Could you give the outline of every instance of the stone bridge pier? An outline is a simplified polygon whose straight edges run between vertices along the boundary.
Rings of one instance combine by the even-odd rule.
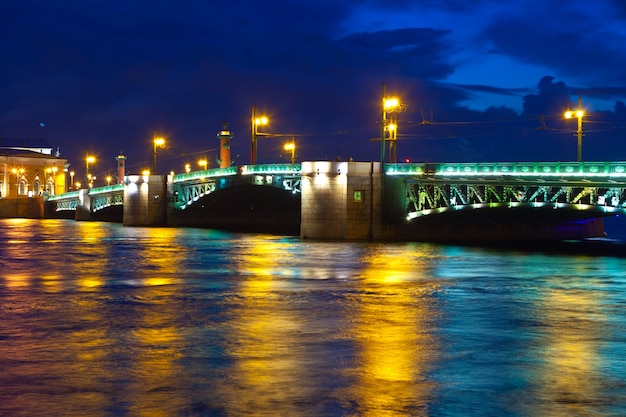
[[[126,226],[163,226],[167,224],[168,199],[167,176],[163,175],[130,175],[125,178],[125,187],[123,209],[123,224]]]

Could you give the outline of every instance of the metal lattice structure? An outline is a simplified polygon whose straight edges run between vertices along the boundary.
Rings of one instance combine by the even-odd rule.
[[[173,177],[170,193],[175,208],[183,210],[208,195],[214,192],[236,184],[248,184],[277,187],[295,193],[301,193],[301,171],[300,164],[270,164],[266,165],[253,165],[191,172],[186,174],[178,174]]]
[[[582,210],[591,210],[607,213],[626,213],[626,162],[586,163],[572,163],[510,163],[488,164],[406,164],[387,167],[387,175],[404,177],[408,201],[406,218],[410,219],[426,215],[467,208],[528,207],[551,207],[555,209]]]
[[[122,206],[124,202],[123,188],[121,192],[112,192],[104,194],[99,194],[92,198],[91,204],[92,206],[92,212],[96,212],[105,208],[118,205]]]
[[[56,207],[54,211],[75,211],[81,203],[79,193],[78,191],[73,191],[67,193],[59,194],[47,197],[47,201],[54,202]]]
[[[124,201],[124,184],[117,184],[113,185],[93,188],[89,190],[88,194],[91,200],[91,212],[96,212],[105,208],[116,205],[123,205]],[[81,196],[80,191],[71,192],[48,197],[47,201],[55,203],[56,207],[55,211],[75,211],[77,207],[82,205]]]

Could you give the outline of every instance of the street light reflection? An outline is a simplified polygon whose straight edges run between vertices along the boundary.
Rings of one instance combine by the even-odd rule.
[[[408,258],[405,251],[385,251],[384,245],[371,248],[363,259],[364,269],[358,283],[360,298],[353,320],[355,324],[353,331],[358,344],[359,367],[356,371],[359,381],[354,394],[363,405],[362,416],[401,416],[417,404],[426,407],[432,396],[433,386],[425,382],[421,383],[415,381],[425,381],[438,356],[438,343],[430,328],[434,310],[431,306],[429,295],[436,287],[434,283],[426,281],[417,286],[421,291],[415,291],[416,284],[406,278],[425,268],[418,257]]]

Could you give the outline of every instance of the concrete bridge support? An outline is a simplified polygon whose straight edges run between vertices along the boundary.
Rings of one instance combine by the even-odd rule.
[[[380,162],[340,162],[318,161],[318,162],[302,162],[302,191],[300,236],[304,239],[351,240],[369,240],[381,238],[381,185]]]
[[[92,220],[91,211],[91,198],[89,194],[88,195],[89,189],[80,189],[79,192],[79,198],[80,204],[77,206],[75,214],[75,220],[80,221],[87,221]]]
[[[167,224],[167,177],[162,175],[150,175],[146,176],[136,175],[131,175],[126,177],[126,182],[124,195],[123,214],[123,222],[124,226],[163,226]]]

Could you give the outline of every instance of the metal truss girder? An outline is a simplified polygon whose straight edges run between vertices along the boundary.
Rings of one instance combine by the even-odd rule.
[[[124,197],[123,193],[117,192],[116,193],[106,194],[100,194],[93,198],[91,204],[92,212],[96,212],[105,208],[112,206],[119,205],[123,205],[124,201]]]
[[[288,177],[284,178],[283,183],[283,187],[286,191],[290,191],[294,193],[301,193],[301,178],[302,177],[299,176],[295,177]]]
[[[214,180],[204,182],[182,183],[178,183],[178,186],[176,204],[184,208],[189,206],[204,196],[210,194],[216,190],[216,181]]]
[[[80,202],[78,199],[70,199],[66,200],[60,200],[56,202],[56,211],[75,211],[78,206]]]
[[[534,184],[530,185],[495,184],[491,183],[452,183],[421,181],[410,181],[406,183],[409,202],[407,209],[409,213],[418,211],[473,204],[516,202],[521,203],[541,202],[549,203],[584,204],[595,206],[609,206],[626,210],[626,187],[584,186],[580,184],[570,185],[557,184],[549,185]]]

